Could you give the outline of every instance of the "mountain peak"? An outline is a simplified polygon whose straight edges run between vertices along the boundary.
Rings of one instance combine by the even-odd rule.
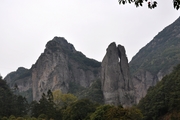
[[[49,41],[46,45],[46,51],[47,49],[52,51],[53,52],[58,51],[56,50],[61,50],[65,51],[74,52],[76,51],[73,45],[67,42],[67,40],[63,37],[54,37],[53,39]]]

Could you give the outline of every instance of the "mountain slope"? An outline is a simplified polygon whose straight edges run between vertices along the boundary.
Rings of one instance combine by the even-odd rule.
[[[171,74],[165,76],[162,80],[163,81],[158,82],[156,86],[152,87],[150,87],[148,91],[146,96],[142,99],[140,101],[138,105],[138,108],[140,108],[145,118],[145,120],[160,119],[160,118],[166,120],[174,119],[179,120],[180,118],[180,78],[180,63],[173,71]]]
[[[175,22],[168,26],[154,37],[154,39],[139,51],[133,58],[130,63],[130,68],[133,78],[133,82],[136,88],[137,98],[137,102],[144,96],[146,95],[146,92],[149,87],[152,86],[156,85],[157,82],[161,80],[164,76],[172,71],[173,67],[180,63],[180,18],[178,18]]]

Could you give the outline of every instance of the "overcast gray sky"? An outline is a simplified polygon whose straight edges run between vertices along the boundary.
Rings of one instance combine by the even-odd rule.
[[[93,58],[101,62],[106,52],[106,49],[111,42],[115,42],[124,46],[129,60],[130,61],[135,54],[144,46],[153,39],[154,36],[164,28],[176,20],[179,16],[180,10],[178,11],[173,8],[172,0],[158,0],[158,7],[153,10],[147,9],[147,3],[145,3],[143,7],[136,8],[134,4],[122,6],[118,4],[118,0],[0,0],[0,45],[1,43],[0,52],[0,74],[4,77],[10,72],[15,71],[19,67],[23,67],[30,68],[32,64],[34,64],[40,55],[44,50],[45,44],[55,36],[64,37],[68,42],[73,44],[76,50],[80,51],[90,58]]]

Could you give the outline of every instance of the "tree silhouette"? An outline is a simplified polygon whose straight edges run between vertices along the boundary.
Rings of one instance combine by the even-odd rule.
[[[150,0],[152,1],[144,0],[118,0],[119,4],[123,4],[124,5],[128,3],[131,3],[129,4],[134,3],[136,7],[143,6],[143,3],[146,2],[148,3],[148,8],[152,9],[156,7],[157,7],[157,1],[154,1]],[[180,7],[180,0],[173,0],[173,4],[174,8],[178,10]]]

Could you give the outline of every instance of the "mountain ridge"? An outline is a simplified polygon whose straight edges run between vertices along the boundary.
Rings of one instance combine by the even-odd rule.
[[[54,37],[51,41],[47,42],[46,47],[43,53],[39,57],[35,64],[34,63],[29,70],[24,68],[20,68],[15,72],[8,74],[5,79],[11,87],[17,86],[20,87],[19,92],[23,93],[24,96],[30,100],[34,100],[38,101],[43,93],[45,93],[49,90],[53,91],[58,89],[64,93],[72,93],[82,98],[84,97],[102,103],[103,101],[108,104],[116,105],[121,104],[124,106],[130,106],[134,103],[134,99],[133,86],[130,77],[129,67],[125,49],[122,45],[118,45],[117,48],[115,43],[111,43],[107,49],[107,53],[105,56],[106,59],[101,63],[93,59],[88,58],[82,53],[76,50],[73,45],[69,43],[62,37]],[[109,92],[117,96],[107,96],[108,89],[109,83],[112,84],[120,86],[120,88],[112,90]],[[111,74],[111,70],[116,72],[112,78]],[[117,66],[111,66],[111,62],[117,64]],[[100,80],[103,74],[105,74],[104,80]],[[103,73],[101,68],[105,69],[112,68],[109,70],[104,70],[104,73]],[[109,54],[110,48],[115,49]],[[111,55],[114,56],[115,60],[110,58]],[[20,69],[24,72],[19,73]],[[97,99],[92,96],[100,97]],[[109,103],[107,100],[111,99]],[[108,61],[111,61],[109,65]],[[109,47],[113,45],[114,47]],[[108,99],[103,99],[107,97]],[[31,94],[28,96],[26,95]],[[105,79],[110,78],[111,79]]]
[[[138,99],[136,100],[138,101],[144,96],[145,96],[147,89],[151,86],[153,86],[159,81],[166,75],[170,73],[173,69],[173,67],[177,65],[180,61],[180,50],[179,52],[180,44],[180,17],[174,22],[166,27],[153,38],[155,39],[152,40],[145,46],[141,49],[139,51],[132,59],[129,64],[130,65],[130,69],[133,77],[133,81],[136,88],[138,94],[136,95]]]
[[[29,70],[30,74],[27,75],[29,76],[24,76],[20,75],[17,71],[13,74],[16,74],[17,72],[17,76],[12,79],[13,75],[12,73],[8,74],[5,78],[9,85],[10,81],[16,81],[16,78],[17,79],[23,83],[23,79],[27,79],[30,81],[28,85],[24,85],[24,88],[21,89],[22,92],[25,88],[32,88],[31,92],[34,100],[38,100],[41,96],[43,92],[46,93],[48,89],[53,90],[58,88],[59,90],[60,88],[63,93],[67,93],[69,88],[69,82],[71,82],[75,84],[77,84],[83,87],[87,87],[99,76],[100,63],[93,59],[86,58],[86,56],[80,52],[75,50],[74,46],[73,45],[69,43],[62,37],[54,37],[52,41],[47,42],[46,47],[44,51],[39,57],[35,64],[33,64],[31,68]],[[22,79],[18,79],[18,77],[21,77]],[[86,81],[83,80],[86,79]],[[13,87],[13,85],[10,86]]]
[[[125,93],[129,90],[128,94],[132,100],[137,102],[129,102],[132,103],[138,103],[141,98],[145,96],[149,87],[154,86],[160,81],[163,77],[171,72],[174,66],[180,63],[180,16],[175,22],[166,27],[153,38],[147,45],[140,49],[138,53],[136,54],[128,64],[127,58],[125,53],[125,49],[120,50],[124,46],[118,45],[118,47],[110,48],[116,43],[111,43],[107,49],[105,57],[101,63],[93,59],[88,58],[82,53],[76,50],[73,45],[69,43],[62,37],[55,37],[47,43],[44,51],[39,57],[35,64],[28,70],[21,68],[16,71],[18,75],[12,74],[8,74],[5,78],[9,84],[10,80],[14,81],[21,81],[24,79],[31,82],[27,82],[21,85],[20,92],[25,90],[32,94],[34,100],[38,100],[43,92],[47,92],[48,89],[54,90],[59,89],[64,93],[69,93],[69,87],[75,88],[85,95],[87,93],[81,90],[89,87],[97,80],[101,79],[101,88],[105,99],[105,103],[113,104],[117,105],[126,102],[119,102],[122,98],[126,101],[121,95]],[[111,87],[113,85],[117,88],[123,88],[123,89],[112,89],[112,91],[108,91],[107,86]],[[19,74],[18,71],[24,69],[26,74]],[[121,58],[121,51],[124,56],[125,57]],[[110,93],[114,94],[115,96],[108,95]],[[127,66],[123,69],[122,71],[122,66]],[[120,74],[125,71],[127,73]],[[100,86],[96,89],[100,90]],[[28,90],[25,88],[33,88]],[[123,64],[120,63],[125,60]],[[74,93],[72,89],[70,91]],[[120,80],[122,82],[117,82]],[[135,91],[130,91],[132,89]],[[127,90],[125,92],[122,90]],[[10,85],[13,87],[13,84]],[[114,80],[115,82],[111,82]],[[124,88],[122,86],[124,84]],[[135,95],[135,97],[131,97]],[[111,55],[113,58],[112,60]]]

